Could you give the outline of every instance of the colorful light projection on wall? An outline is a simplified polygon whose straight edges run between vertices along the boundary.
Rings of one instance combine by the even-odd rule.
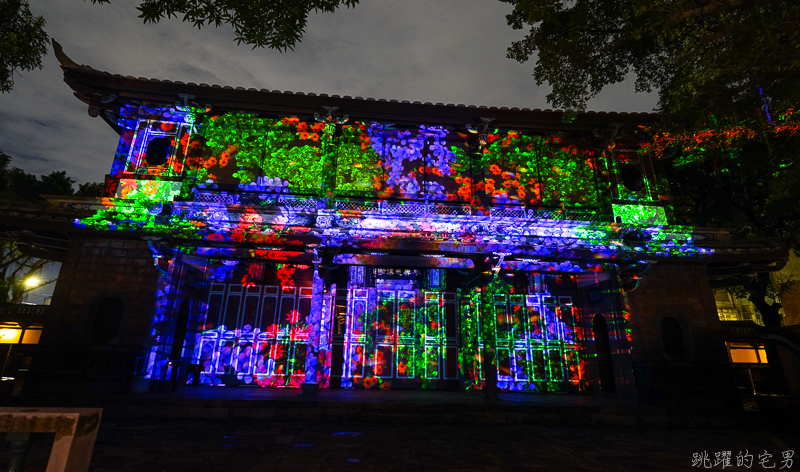
[[[196,132],[195,121],[200,110],[186,111],[170,108],[124,106],[119,111],[120,118],[117,124],[121,129],[121,134],[110,175],[132,174],[137,175],[152,175],[168,178],[183,175],[185,159],[190,150],[190,137]]]
[[[329,349],[324,345],[320,345],[321,333],[327,330],[319,324],[329,323],[329,317],[323,317],[321,280],[313,274],[313,268],[305,264],[266,264],[262,262],[225,259],[212,259],[206,269],[209,287],[206,309],[201,315],[191,362],[200,364],[199,385],[219,385],[254,384],[273,387],[297,387],[306,380],[307,368],[310,382],[322,381],[323,370],[317,371],[317,365],[326,366],[325,355]],[[318,360],[319,353],[323,353],[323,359]]]
[[[386,124],[354,121],[333,126],[324,122],[305,122],[293,117],[280,119],[260,118],[251,114],[228,114],[210,117],[166,109],[125,108],[121,111],[123,132],[112,172],[113,176],[130,174],[158,176],[164,179],[176,176],[188,177],[191,188],[215,188],[234,183],[246,191],[292,191],[296,193],[315,193],[333,189],[341,195],[477,202],[481,193],[494,203],[526,203],[536,205],[596,206],[598,202],[594,171],[598,167],[591,146],[561,145],[560,138],[528,135],[513,130],[490,134],[486,146],[470,145],[466,135],[443,127],[427,126],[404,128]],[[184,188],[184,197],[191,196]]]
[[[338,295],[346,304],[343,359],[331,359],[331,301],[337,297],[336,286],[324,297],[321,280],[313,276],[310,266],[219,259],[208,260],[209,289],[193,346],[192,363],[200,364],[199,385],[259,385],[265,387],[299,387],[302,382],[313,382],[328,388],[331,362],[343,362],[341,387],[387,388],[417,386],[440,389],[450,381],[463,381],[466,388],[480,388],[483,384],[483,351],[488,346],[496,356],[498,386],[510,390],[559,391],[578,386],[582,378],[582,331],[572,305],[573,296],[551,296],[546,286],[561,282],[560,276],[535,275],[537,291],[533,295],[515,294],[514,289],[501,281],[493,282],[484,298],[492,301],[480,309],[480,292],[446,292],[442,270],[384,269],[379,277],[408,280],[405,289],[386,289],[386,282],[370,288],[354,278]],[[427,272],[437,272],[437,277],[426,276]],[[563,286],[559,293],[570,291]]]
[[[549,136],[530,136],[511,129],[502,135],[497,133],[488,135],[488,144],[481,154],[481,164],[484,169],[486,177],[483,182],[476,185],[476,190],[485,192],[493,203],[527,203],[531,205],[542,205],[557,206],[563,203],[572,206],[583,206],[594,207],[599,204],[594,172],[597,167],[594,153],[587,148],[580,148],[575,145],[562,145],[560,138]]]
[[[502,269],[569,272],[596,272],[600,266],[575,260],[575,250],[600,259],[689,256],[711,253],[693,245],[691,228],[664,227],[663,214],[648,215],[634,203],[652,199],[652,191],[634,195],[612,210],[627,224],[639,225],[636,234],[620,224],[596,221],[600,205],[606,205],[612,154],[597,156],[588,144],[564,144],[556,136],[531,136],[512,130],[489,134],[485,147],[448,128],[427,126],[404,128],[385,124],[327,119],[307,123],[296,118],[270,119],[240,113],[208,117],[199,112],[141,108],[125,110],[122,135],[112,173],[120,178],[113,197],[101,200],[105,208],[76,224],[96,229],[166,234],[173,237],[231,243],[279,244],[297,234],[324,246],[392,247],[400,239],[425,240],[445,253],[514,253],[518,261],[506,261]],[[548,390],[582,379],[578,340],[567,299],[549,297],[545,289],[522,297],[497,284],[491,295],[415,288],[340,287],[340,296],[346,293],[348,333],[344,376],[346,385],[383,386],[412,378],[432,384],[465,376],[476,386],[481,384],[481,352],[486,349],[497,355],[498,381],[507,388]],[[299,284],[293,277],[311,270],[288,265],[272,284],[243,282],[234,272],[254,265],[235,258],[220,258],[220,263],[208,267],[210,296],[199,309],[208,316],[195,343],[194,360],[202,365],[199,381],[210,384],[234,382],[293,387],[309,379],[327,379],[331,346],[324,345],[335,291],[325,294],[316,275]],[[168,354],[170,301],[181,291],[172,261],[163,272],[153,330],[154,349],[148,359],[148,375],[158,377]],[[587,209],[590,220],[570,221],[566,207]],[[186,247],[169,257],[198,254],[204,250]],[[467,267],[461,259],[453,258],[454,267]],[[538,206],[550,206],[544,217]],[[551,261],[523,260],[543,256]],[[229,320],[228,308],[238,314]]]
[[[650,226],[651,225],[667,225],[667,220],[664,207],[658,206],[619,204],[613,203],[612,210],[615,217],[620,223]]]
[[[504,389],[541,392],[574,389],[586,381],[584,356],[580,354],[585,340],[579,315],[572,305],[575,296],[573,278],[560,275],[530,274],[534,282],[530,293],[519,293],[501,277],[494,278],[483,293],[472,293],[461,318],[467,326],[478,326],[473,335],[465,338],[464,346],[468,348],[461,357],[471,382],[468,387],[481,389],[484,385],[486,363],[483,354],[492,358],[497,369],[497,386]],[[563,295],[551,295],[551,290]]]
[[[519,242],[505,240],[504,234],[520,240],[535,237],[585,238],[590,245],[618,250],[608,244],[617,237],[618,228],[564,221],[557,227],[542,228],[537,219],[566,218],[558,208],[542,212],[514,205],[491,208],[491,217],[531,220],[525,225],[484,224],[468,217],[489,216],[481,201],[489,198],[492,204],[553,204],[598,207],[597,166],[592,151],[560,143],[560,138],[523,135],[515,131],[488,135],[486,146],[469,145],[464,135],[437,126],[402,129],[376,123],[305,123],[296,118],[268,119],[245,114],[229,114],[211,117],[168,109],[141,108],[123,110],[128,116],[120,122],[124,129],[113,171],[121,177],[115,199],[103,199],[106,208],[76,224],[101,229],[165,233],[185,238],[264,243],[280,234],[316,234],[336,245],[347,239],[367,240],[380,236],[417,237],[415,231],[468,242],[470,236],[489,231],[500,245],[485,250],[514,249]],[[625,223],[663,226],[663,207],[615,204],[613,212]],[[653,228],[664,239],[654,238],[634,249],[661,251],[676,240],[660,229]],[[347,194],[370,197],[381,215],[376,218],[367,203],[347,202]],[[668,253],[683,256],[702,252],[690,247],[670,248]],[[462,201],[463,207],[438,207],[429,203],[450,200]],[[383,202],[384,197],[423,198],[429,201]],[[331,187],[346,200],[328,201]],[[172,139],[163,147],[154,139]],[[305,196],[289,195],[285,192],[307,192]],[[473,179],[483,176],[483,180],[473,186]],[[147,157],[152,150],[161,157]],[[410,225],[413,217],[424,220]],[[601,167],[608,167],[604,154]],[[152,164],[168,162],[167,167]]]
[[[530,295],[517,295],[506,293],[509,287],[498,284],[490,287],[492,302],[479,310],[481,294],[425,290],[421,291],[353,289],[348,291],[346,329],[343,349],[345,356],[342,381],[343,387],[391,388],[395,386],[419,385],[423,388],[443,388],[450,381],[463,381],[466,388],[483,388],[485,376],[484,350],[488,348],[496,360],[497,385],[502,389],[532,391],[564,391],[568,383],[577,386],[581,380],[580,345],[572,309],[572,297],[560,297],[557,301],[546,292]]]

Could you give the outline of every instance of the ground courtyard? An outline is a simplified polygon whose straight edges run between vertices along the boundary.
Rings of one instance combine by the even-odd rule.
[[[89,471],[291,471],[379,470],[396,471],[440,470],[481,471],[541,470],[598,471],[656,471],[693,470],[707,466],[722,470],[722,461],[714,467],[715,453],[731,450],[731,466],[724,470],[748,470],[745,464],[737,468],[737,459],[752,460],[750,470],[766,470],[772,464],[777,471],[790,464],[782,458],[785,451],[800,451],[800,434],[746,429],[694,429],[539,426],[499,424],[456,425],[452,424],[377,424],[323,421],[173,419],[136,418],[132,419],[103,419]],[[53,437],[41,436],[32,448],[25,471],[44,471]],[[0,455],[0,466],[8,461],[9,454],[6,449]],[[791,469],[800,469],[793,459]],[[763,456],[766,450],[772,457]]]

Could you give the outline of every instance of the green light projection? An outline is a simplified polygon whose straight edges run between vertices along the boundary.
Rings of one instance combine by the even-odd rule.
[[[212,170],[232,167],[237,169],[232,174],[241,185],[256,184],[262,187],[281,187],[290,186],[299,191],[320,189],[322,184],[323,154],[327,136],[323,133],[324,123],[318,123],[311,126],[295,118],[275,119],[260,118],[251,114],[229,114],[206,118],[196,139],[203,139],[210,150],[210,157],[192,163],[197,171],[198,182],[202,182],[207,178],[215,179]]]
[[[358,122],[334,123],[329,121],[305,122],[295,117],[279,119],[231,113],[201,119],[188,146],[181,197],[186,200],[164,205],[174,199],[176,184],[164,175],[136,175],[138,184],[122,183],[117,199],[103,199],[106,208],[77,224],[98,229],[161,232],[182,238],[267,244],[284,234],[296,233],[319,238],[321,245],[362,244],[388,247],[401,238],[432,235],[444,244],[473,242],[488,230],[503,236],[481,244],[479,251],[510,250],[544,238],[581,239],[598,258],[619,258],[623,245],[614,225],[560,222],[540,234],[533,223],[484,226],[483,203],[505,205],[598,207],[598,158],[589,145],[565,144],[557,136],[535,136],[516,131],[494,132],[484,147],[469,143],[466,136],[441,127],[394,128],[383,124]],[[547,301],[543,291],[531,296],[513,292],[505,282],[496,278],[483,291],[461,290],[449,300],[434,290],[392,299],[377,292],[362,297],[364,310],[348,309],[348,320],[356,324],[347,363],[353,384],[388,387],[391,382],[380,374],[389,362],[406,378],[419,380],[424,388],[434,387],[444,376],[448,355],[447,304],[458,307],[453,315],[459,319],[457,357],[459,373],[469,388],[482,388],[486,359],[491,358],[498,371],[499,385],[518,390],[560,390],[565,382],[577,385],[583,378],[580,327],[575,324],[569,302]],[[336,227],[337,241],[326,240],[327,232],[311,214],[325,205],[316,205],[333,194],[338,196],[471,202],[474,212],[467,215],[426,215],[424,230],[409,230],[411,215],[373,220],[368,233]],[[651,228],[666,223],[662,207],[613,204],[613,213],[628,224],[646,225],[651,238],[629,251],[662,255],[691,256],[699,250],[691,245],[691,228],[687,228],[682,239],[675,239],[676,228]],[[312,194],[313,211],[291,213],[276,203],[272,212],[239,201],[239,195],[271,193],[289,193]],[[221,192],[226,184],[229,200],[192,200],[201,192]],[[560,249],[551,244],[540,251],[550,257]]]
[[[572,206],[597,206],[597,196],[593,173],[595,162],[591,152],[573,145],[561,146],[559,138],[524,135],[520,132],[511,130],[504,135],[494,134],[488,136],[489,144],[481,155],[481,161],[486,175],[483,185],[477,186],[498,203],[528,202],[533,205],[543,205],[556,206],[563,203]]]
[[[613,213],[615,217],[621,218],[621,223],[625,224],[648,225],[666,225],[668,224],[664,207],[652,206],[624,204],[612,204]]]

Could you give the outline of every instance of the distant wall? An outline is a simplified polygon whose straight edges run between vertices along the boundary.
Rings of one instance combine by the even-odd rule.
[[[102,238],[91,236],[73,235],[69,253],[61,268],[47,321],[26,382],[25,394],[37,395],[54,394],[100,394],[126,391],[144,351],[151,325],[158,271],[154,266],[150,250],[144,241]]]
[[[67,258],[61,268],[51,307],[52,318],[44,328],[41,344],[58,343],[95,344],[91,338],[92,326],[96,316],[103,316],[94,312],[103,298],[118,298],[125,305],[118,336],[111,343],[118,345],[142,345],[146,342],[151,322],[158,272],[154,266],[150,250],[144,241],[87,237],[75,235]]]
[[[795,281],[793,287],[783,296],[782,303],[785,315],[785,322],[787,326],[796,325],[800,325],[800,257],[795,256],[794,252],[790,251],[789,261],[783,270],[772,274],[773,282],[791,279]]]
[[[632,331],[632,354],[637,388],[640,400],[662,404],[677,404],[701,407],[728,405],[735,395],[735,389],[712,290],[709,286],[705,265],[685,262],[657,262],[644,275],[637,290],[624,294],[631,314],[629,325]]]

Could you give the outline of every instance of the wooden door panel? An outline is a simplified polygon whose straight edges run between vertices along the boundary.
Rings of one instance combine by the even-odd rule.
[[[199,351],[196,357],[203,365],[200,384],[235,384],[256,382],[263,386],[298,386],[304,380],[308,332],[305,322],[310,312],[311,302],[311,291],[310,287],[244,286],[240,284],[211,283],[204,328],[210,328],[202,332]]]

